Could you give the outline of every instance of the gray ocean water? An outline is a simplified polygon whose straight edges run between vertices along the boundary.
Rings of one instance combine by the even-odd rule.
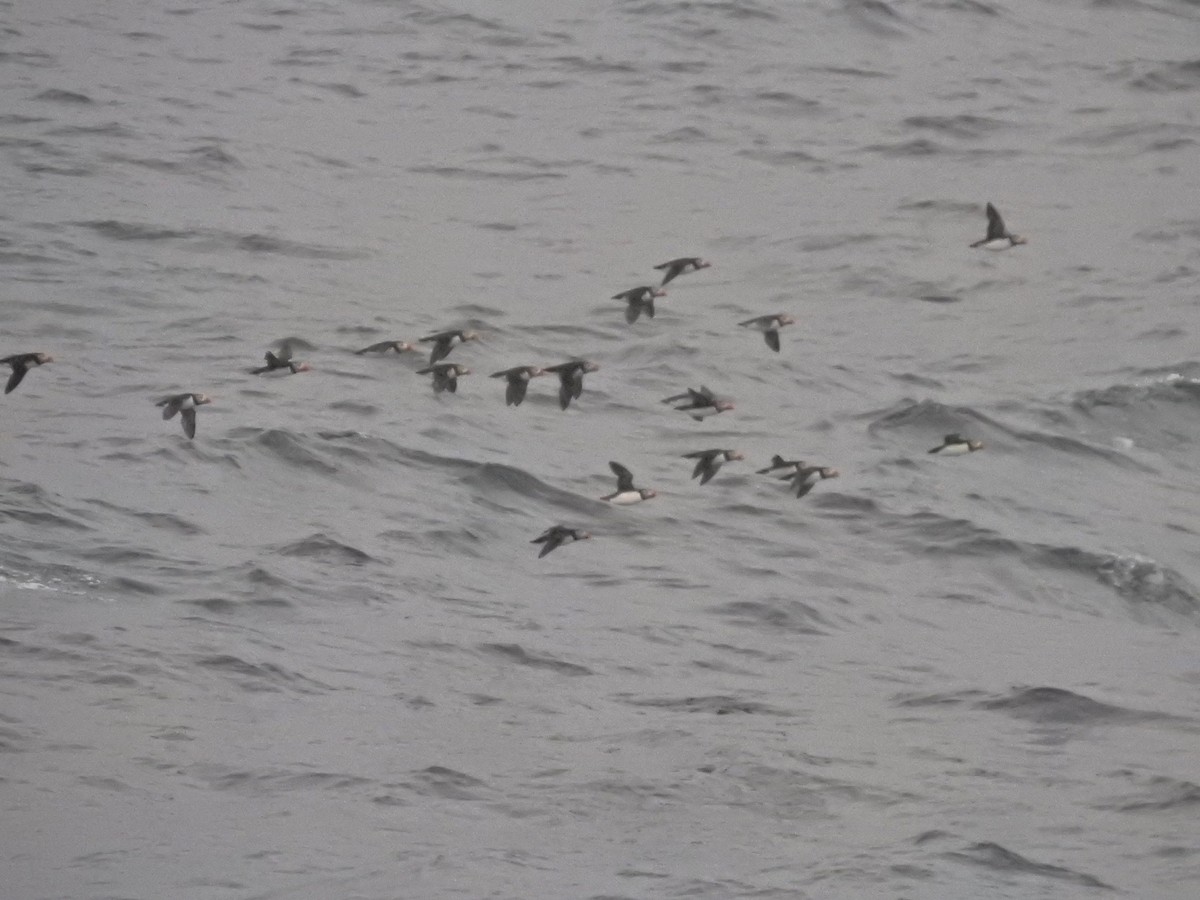
[[[1200,7],[1193,0],[700,2],[332,2],[112,3],[4,3],[0,48],[0,353],[51,352],[0,407],[0,895],[17,900],[197,898],[893,898],[1192,898],[1200,891],[1200,465],[1200,370],[1196,304],[1200,289]],[[466,326],[483,336],[450,356],[473,369],[455,396],[433,394],[419,356],[354,356],[367,343]],[[490,371],[577,357],[601,364],[566,413],[547,377],[514,409]],[[696,254],[714,265],[671,282],[655,319],[627,325],[613,293],[656,279],[655,263]],[[776,452],[842,470],[800,501],[757,470]],[[736,400],[736,410],[697,424],[658,400],[700,383]],[[151,403],[177,390],[211,393],[192,442]],[[311,373],[258,380],[247,372],[277,339],[293,338]],[[973,250],[990,200],[1029,244],[1002,254]],[[614,458],[660,495],[633,508],[605,505]],[[702,488],[680,455],[712,446],[745,452]],[[777,356],[737,321],[782,310],[796,317]],[[531,538],[558,521],[595,534],[539,560]],[[984,440],[984,451],[953,459],[925,453],[950,431]]]

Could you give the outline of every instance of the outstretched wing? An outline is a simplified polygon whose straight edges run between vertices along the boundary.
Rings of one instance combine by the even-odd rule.
[[[609,465],[611,470],[617,477],[617,486],[618,492],[621,492],[634,490],[632,472],[620,463],[610,460]]]
[[[774,329],[769,329],[764,332],[764,338],[768,347],[777,353],[780,352],[780,339],[779,332]]]
[[[988,226],[986,240],[989,241],[996,239],[1003,238],[1007,235],[1007,231],[1004,221],[998,211],[989,201],[986,206],[986,212],[988,220]]]
[[[195,438],[196,429],[196,412],[195,408],[186,408],[180,410],[181,420],[184,432],[189,439]]]
[[[12,362],[12,372],[7,382],[5,389],[5,395],[14,390],[22,381],[28,369],[26,365],[22,362]]]
[[[525,397],[528,386],[528,381],[518,379],[514,381],[509,381],[506,391],[506,404],[515,406],[521,404]]]

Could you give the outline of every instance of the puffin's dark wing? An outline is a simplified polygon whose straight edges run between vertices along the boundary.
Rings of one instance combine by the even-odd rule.
[[[26,364],[22,361],[15,361],[11,363],[12,367],[12,372],[7,382],[5,389],[5,394],[12,392],[22,381],[28,369]]]
[[[682,259],[677,259],[653,267],[658,270],[664,270],[664,274],[660,286],[664,286],[680,274],[686,261]]]
[[[196,412],[195,408],[186,408],[180,410],[181,420],[184,432],[189,439],[194,438],[196,431]]]
[[[533,543],[541,543],[550,539],[562,526],[555,525],[548,528],[540,535],[529,542]]]
[[[689,392],[695,397],[697,393],[701,397],[709,401],[715,400],[715,394],[709,389],[706,386],[702,385],[698,392],[692,391],[689,388]]]
[[[544,544],[538,555],[539,560],[544,557],[562,544],[564,539],[564,530],[559,525],[549,530],[536,541]]]
[[[179,411],[178,398],[174,397],[167,397],[155,404],[163,408],[162,417],[165,421],[171,419]]]
[[[989,241],[996,239],[1003,238],[1008,234],[1003,220],[997,209],[989,202],[986,207],[986,211],[988,220],[988,226],[986,240]]]
[[[711,459],[698,461],[697,469],[702,471],[702,476],[699,484],[703,485],[713,478],[717,472],[719,467],[713,465]]]
[[[528,386],[528,382],[524,380],[518,379],[509,381],[506,390],[506,404],[515,406],[520,405],[525,398]]]
[[[642,311],[642,306],[640,302],[631,300],[627,306],[624,314],[626,323],[631,325],[637,321]],[[651,318],[652,316],[652,306],[651,309]]]
[[[643,303],[642,308],[650,319],[655,318],[655,309],[653,296],[651,296]]]
[[[778,330],[774,329],[769,329],[764,331],[764,338],[768,347],[777,353],[780,352],[780,338]]]
[[[621,492],[634,490],[633,483],[633,476],[631,471],[619,463],[614,461],[610,461],[609,467],[617,477],[617,491]]]
[[[571,373],[571,391],[573,399],[578,399],[581,395],[583,387],[584,369],[578,368]]]
[[[359,355],[371,352],[383,352],[392,346],[392,342],[385,340],[355,351],[356,355]]]
[[[561,382],[559,392],[560,409],[565,410],[568,408],[572,398],[572,388],[569,379],[565,377],[560,377]]]

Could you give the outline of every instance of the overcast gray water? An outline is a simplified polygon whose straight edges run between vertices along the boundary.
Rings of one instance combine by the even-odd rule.
[[[520,898],[763,898],[933,900],[1197,897],[1200,883],[1200,464],[1200,369],[1196,305],[1200,290],[1200,6],[1190,0],[699,2],[59,2],[0,2],[1,355],[44,350],[55,357],[0,400],[0,881],[4,900]],[[471,367],[456,395],[432,393],[422,354],[354,355],[365,344],[454,328],[481,333],[448,359]],[[525,404],[507,408],[495,370],[580,356],[601,365],[564,413],[552,377],[533,380]],[[656,281],[655,263],[698,254],[714,265],[672,281],[655,317],[627,325],[616,292]],[[800,500],[758,470],[776,453],[841,469]],[[658,401],[704,383],[737,408],[697,423]],[[152,402],[180,390],[211,393],[192,442]],[[290,337],[313,371],[274,379],[247,374],[274,341]],[[1028,244],[999,254],[975,249],[990,200]],[[608,505],[614,459],[660,496],[629,508]],[[681,454],[713,447],[744,451],[701,488]],[[738,321],[777,311],[795,315],[777,355]],[[532,538],[559,521],[594,533],[539,560]],[[926,453],[951,431],[985,441],[982,452],[949,458]]]

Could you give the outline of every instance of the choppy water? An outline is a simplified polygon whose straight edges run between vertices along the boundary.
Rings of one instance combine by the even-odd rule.
[[[1200,584],[1197,144],[1200,139],[1200,8],[1193,2],[629,2],[144,4],[3,3],[0,245],[4,316],[0,352],[53,352],[0,406],[0,835],[4,895],[16,898],[743,898],[1188,898],[1200,882],[1200,666],[1196,653]],[[455,396],[434,396],[415,359],[354,356],[364,344],[455,327],[484,334],[451,357],[474,368]],[[579,355],[601,363],[566,414],[546,378],[514,409],[487,372]],[[655,318],[627,326],[612,293],[649,281],[663,258],[700,254],[715,266],[672,282]],[[800,502],[754,471],[776,452],[841,468]],[[696,424],[657,401],[701,382],[737,400],[736,411]],[[277,380],[246,375],[272,341],[293,336],[315,371]],[[150,402],[182,389],[212,393],[191,443]],[[609,508],[607,460],[620,459],[661,496],[634,508]],[[990,199],[1030,244],[1007,253],[971,251]],[[680,453],[736,446],[748,455],[700,489]],[[797,315],[777,357],[736,321],[775,310]],[[557,521],[596,535],[538,561],[531,539]],[[952,430],[985,440],[985,452],[951,460],[924,453]]]

